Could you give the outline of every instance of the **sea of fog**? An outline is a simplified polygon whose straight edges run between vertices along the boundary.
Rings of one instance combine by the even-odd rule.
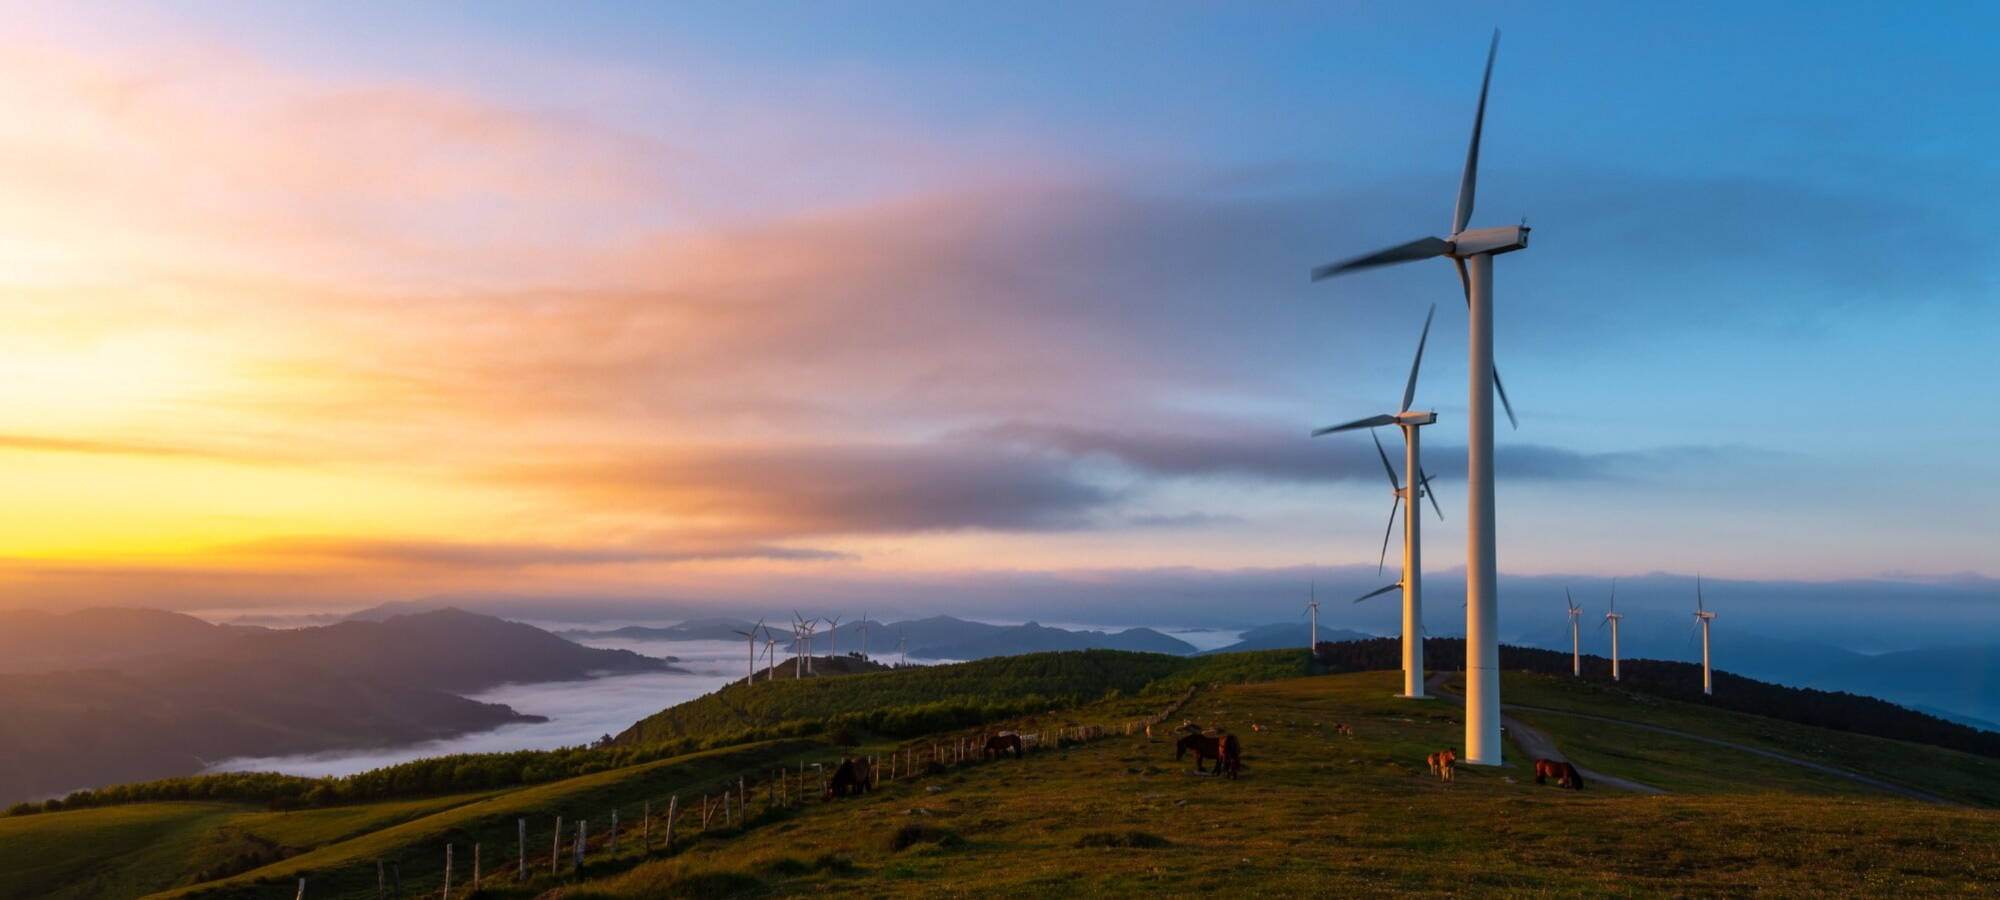
[[[630,650],[649,656],[678,658],[676,666],[687,671],[616,675],[587,680],[504,685],[468,696],[479,701],[506,704],[521,713],[547,716],[549,722],[519,723],[447,739],[370,750],[347,750],[291,756],[231,758],[211,765],[209,771],[272,771],[311,776],[351,774],[405,761],[447,754],[557,748],[592,743],[607,734],[616,734],[640,719],[669,706],[701,696],[743,676],[747,665],[746,645],[734,642],[692,641],[590,640],[579,641],[593,647]]]
[[[649,656],[677,658],[678,672],[617,675],[588,680],[505,685],[468,696],[479,701],[505,704],[520,712],[548,717],[549,722],[516,724],[436,741],[367,750],[345,750],[289,756],[231,758],[212,764],[207,771],[272,771],[305,776],[334,776],[352,774],[405,761],[448,754],[558,748],[592,743],[607,734],[617,734],[635,722],[666,707],[701,696],[743,676],[748,666],[747,644],[731,641],[661,641],[589,638],[578,642],[592,647],[629,650]],[[1201,629],[1167,631],[1203,651],[1235,643],[1239,632]],[[614,624],[526,620],[531,624],[554,630],[569,628],[610,629]],[[1105,629],[1101,626],[1067,625],[1059,627]],[[874,655],[885,658],[879,647]]]

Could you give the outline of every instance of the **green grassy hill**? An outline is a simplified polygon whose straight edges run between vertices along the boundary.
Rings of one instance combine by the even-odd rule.
[[[755,783],[770,772],[977,734],[979,725],[913,738],[863,731],[852,749],[809,738],[745,743],[525,787],[283,812],[237,803],[142,803],[0,819],[0,870],[24,876],[0,881],[0,896],[290,898],[304,875],[310,897],[374,897],[377,860],[400,867],[405,896],[436,896],[447,841],[457,848],[455,897],[465,896],[473,842],[483,847],[481,897],[924,896],[980,892],[1174,894],[1253,887],[1279,896],[1339,893],[1991,893],[2000,877],[2000,762],[1990,757],[1785,722],[1520,671],[1505,676],[1510,715],[1552,734],[1580,765],[1672,791],[1665,796],[1536,786],[1517,747],[1504,768],[1463,767],[1452,785],[1430,777],[1422,756],[1461,740],[1462,710],[1448,702],[1396,700],[1396,672],[1309,675],[1303,650],[1189,659],[1131,654],[1062,654],[1009,669],[1002,661],[770,684],[773,717],[863,711],[869,701],[907,708],[954,697],[1004,696],[1003,674],[1087,699],[1053,714],[1044,706],[994,723],[1043,734],[1049,747],[1022,760],[972,761],[897,780],[862,798],[773,808],[764,790],[753,790],[748,827],[700,829],[685,817],[673,852],[639,846],[636,821],[643,802],[659,814],[672,794],[690,806],[742,775]],[[1235,781],[1194,775],[1166,740],[1124,734],[1122,724],[1156,713],[1193,683],[1202,687],[1174,718],[1227,726],[1245,742],[1244,775]],[[1938,795],[1965,807],[1923,803],[1782,761],[1646,731],[1642,725],[1669,728],[1851,770]],[[570,823],[591,820],[590,861],[580,876],[568,870]],[[516,820],[529,819],[532,880],[514,883]],[[1086,723],[1111,726],[1106,738],[1057,749],[1056,730]],[[548,874],[554,816],[565,817],[563,873]],[[610,855],[603,827],[615,807],[625,825],[618,856]]]
[[[1110,693],[1171,692],[1194,680],[1265,678],[1306,674],[1310,665],[1303,652],[1276,651],[1200,658],[1106,650],[1087,650],[991,658],[959,664],[867,672],[835,678],[784,679],[747,686],[740,682],[645,718],[617,736],[618,745],[639,745],[739,731],[785,735],[816,733],[846,722],[871,733],[907,736],[971,725],[1031,711],[1095,700]]]

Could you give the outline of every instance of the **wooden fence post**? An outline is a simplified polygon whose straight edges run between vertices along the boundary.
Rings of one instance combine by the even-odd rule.
[[[650,807],[650,799],[642,802],[642,836],[641,841],[642,854],[649,853],[651,849],[650,840],[650,826],[651,822]]]
[[[552,839],[551,864],[551,876],[559,874],[559,863],[561,855],[561,844],[562,818],[559,814],[555,819],[555,826]]]
[[[574,871],[580,873],[583,867],[585,857],[587,840],[587,820],[579,820],[577,824],[574,858]]]
[[[475,841],[471,881],[468,891],[468,896],[477,891],[481,873],[481,844]]]
[[[383,900],[386,896],[386,865],[384,860],[378,858],[377,863],[377,889],[376,894],[377,900]]]
[[[675,824],[678,808],[678,794],[671,795],[667,816],[663,847],[667,849],[671,849]]]
[[[612,858],[616,857],[617,853],[618,831],[618,811],[614,806],[610,816],[609,848],[609,852]]]
[[[739,821],[746,825],[749,817],[747,805],[748,799],[745,777],[739,776],[738,785],[738,795]]]
[[[305,896],[305,889],[306,879],[303,877],[299,877],[297,886],[296,900],[304,900]]]
[[[526,837],[527,825],[525,817],[517,818],[517,846],[519,854],[517,881],[525,881],[527,877]]]
[[[450,889],[452,880],[453,860],[453,844],[447,843],[445,850],[445,859],[442,896],[443,900],[450,900]]]

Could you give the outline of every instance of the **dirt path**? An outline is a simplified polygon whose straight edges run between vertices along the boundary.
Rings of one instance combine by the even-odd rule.
[[[1900,796],[1939,805],[1954,806],[1962,805],[1941,797],[1850,771],[1734,742],[1676,730],[1598,715],[1502,703],[1504,708],[1593,720],[1718,746],[1775,760],[1859,783]],[[1503,724],[1528,753],[1554,759],[1564,759],[1546,734],[1503,714]],[[1463,697],[1445,690],[1444,683],[1453,673],[1437,672],[1426,682],[1431,688],[1459,705],[1463,705]],[[1586,779],[1595,778],[1621,787],[1637,784],[1579,768]],[[1640,785],[1633,789],[1648,793],[1666,793],[1658,788]],[[1531,741],[1541,741],[1539,745],[1531,746]],[[1546,754],[1535,746],[1546,748]]]
[[[1531,758],[1541,758],[1570,762],[1551,737],[1541,730],[1503,714],[1502,723],[1508,734]],[[1632,792],[1647,794],[1664,794],[1668,792],[1660,788],[1577,766],[1577,770],[1587,784],[1594,782]],[[1444,685],[1451,673],[1438,672],[1432,674],[1427,682],[1428,688],[1457,705],[1463,706],[1465,698],[1446,689]]]

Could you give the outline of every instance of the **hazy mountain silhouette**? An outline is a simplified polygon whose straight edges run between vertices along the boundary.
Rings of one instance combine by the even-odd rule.
[[[484,730],[511,722],[540,720],[501,705],[475,702],[457,694],[507,683],[585,678],[598,673],[667,669],[667,662],[631,653],[587,648],[526,625],[453,610],[285,631],[212,625],[192,617],[141,610],[108,609],[58,616],[24,613],[0,613],[0,651],[16,670],[0,678],[0,803],[110,783],[191,774],[224,757],[282,755],[402,744]],[[60,639],[61,645],[34,647],[34,642]]]
[[[1237,643],[1205,653],[1226,653],[1253,650],[1282,649],[1296,647],[1304,651],[1304,633],[1312,627],[1305,621],[1270,624],[1249,629],[1241,634]],[[1372,639],[1377,636],[1345,629],[1334,629],[1321,624],[1318,628],[1318,642],[1335,642]]]

